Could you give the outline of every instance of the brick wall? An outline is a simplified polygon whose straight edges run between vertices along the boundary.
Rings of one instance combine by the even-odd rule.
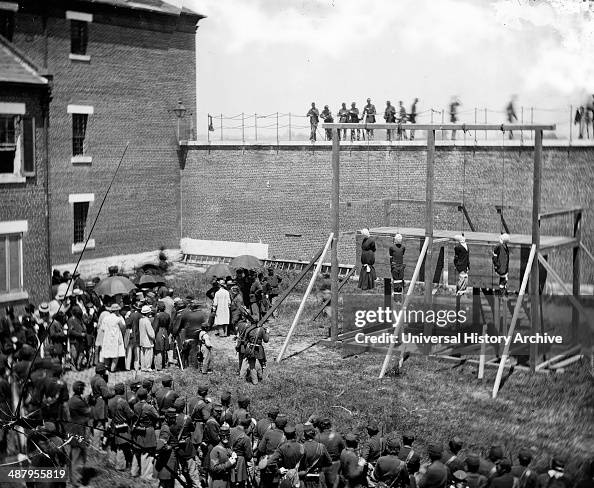
[[[47,20],[47,70],[54,75],[53,101],[51,105],[50,136],[50,199],[52,238],[52,264],[75,262],[79,255],[72,253],[73,233],[73,207],[68,201],[68,195],[74,193],[94,193],[95,201],[89,209],[88,226],[92,224],[127,141],[130,145],[92,236],[97,248],[85,252],[86,259],[154,250],[163,245],[169,248],[178,248],[180,210],[179,187],[179,163],[177,154],[176,117],[172,111],[180,98],[191,112],[195,106],[195,32],[185,24],[178,30],[180,19],[144,14],[137,18],[119,8],[119,13],[95,12],[93,22],[89,23],[88,62],[70,61],[70,24],[62,11],[52,12]],[[34,12],[23,12],[17,16],[14,43],[41,66],[45,63],[45,45],[41,16]],[[92,157],[92,164],[72,164],[72,118],[67,112],[67,104],[93,105],[95,114],[89,116],[86,136],[87,154]],[[89,9],[101,7],[88,4]]]
[[[28,232],[23,235],[23,279],[24,289],[28,292],[30,301],[34,304],[49,299],[50,283],[50,277],[48,271],[47,223],[46,218],[47,207],[45,193],[46,183],[46,167],[44,159],[45,147],[45,135],[40,100],[40,92],[34,89],[17,89],[3,85],[0,89],[0,101],[5,102],[26,103],[26,115],[35,117],[36,175],[31,177],[27,177],[25,183],[11,184],[0,184],[0,221],[28,220]]]
[[[330,230],[329,212],[331,184],[331,155],[329,147],[283,146],[277,151],[275,146],[213,146],[209,150],[204,146],[190,146],[186,168],[182,173],[183,236],[204,239],[260,241],[269,244],[271,256],[308,260],[324,243]],[[506,206],[505,217],[512,232],[529,234],[531,229],[532,172],[533,151],[529,148],[507,147],[503,150],[497,147],[461,148],[437,147],[435,173],[435,199],[464,201],[478,231],[500,232],[499,218],[494,206],[501,203],[502,191]],[[374,227],[384,225],[383,198],[409,198],[424,199],[426,150],[419,147],[378,148],[368,151],[365,145],[342,149],[341,154],[341,237],[338,259],[343,263],[355,263],[354,231],[365,226]],[[585,207],[583,241],[590,248],[594,248],[594,227],[589,217],[594,201],[594,148],[545,147],[543,159],[542,210],[578,205]],[[424,227],[424,205],[396,204],[389,223],[394,226]],[[437,206],[434,229],[462,229],[461,213],[451,208]],[[562,217],[554,223],[543,224],[542,234],[571,234],[571,221]],[[567,261],[570,251],[563,251],[551,261],[569,279]],[[584,258],[583,281],[592,282],[594,275],[592,266]],[[301,237],[286,236],[299,233]]]

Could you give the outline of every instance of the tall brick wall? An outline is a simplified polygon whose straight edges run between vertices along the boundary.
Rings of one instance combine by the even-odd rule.
[[[28,232],[23,235],[23,281],[24,289],[28,292],[30,301],[38,303],[49,299],[50,285],[50,277],[48,271],[47,235],[48,231],[46,217],[47,208],[45,195],[46,183],[46,167],[44,159],[45,147],[45,135],[40,100],[40,92],[36,89],[30,89],[1,86],[0,91],[0,102],[26,103],[26,114],[35,117],[36,176],[27,177],[25,183],[9,184],[0,184],[0,221],[28,220]]]
[[[73,208],[67,196],[73,193],[95,193],[95,201],[89,209],[88,226],[92,224],[127,141],[131,143],[92,236],[97,248],[85,252],[86,259],[154,250],[163,245],[169,248],[178,248],[180,209],[179,186],[180,168],[177,154],[176,117],[172,110],[180,98],[191,112],[195,106],[195,28],[182,18],[155,16],[87,4],[87,9],[78,5],[75,10],[94,12],[93,22],[89,23],[88,62],[70,61],[70,22],[66,19],[64,10],[51,11],[47,23],[47,70],[54,75],[53,101],[51,105],[50,136],[50,199],[52,238],[52,264],[75,262],[79,254],[72,254],[73,232]],[[46,56],[42,17],[33,10],[17,14],[14,43],[43,67]],[[95,114],[89,116],[86,136],[87,154],[92,157],[92,164],[72,164],[72,118],[67,112],[67,104],[93,105]]]
[[[329,147],[291,146],[267,146],[228,147],[212,145],[210,149],[200,146],[190,147],[186,168],[182,172],[183,236],[204,239],[260,241],[270,244],[270,256],[308,260],[324,243],[330,230],[329,209],[331,194],[331,155]],[[501,204],[502,192],[506,207],[505,217],[512,232],[529,234],[531,229],[532,172],[533,152],[530,148],[508,147],[487,147],[469,148],[437,147],[435,172],[435,199],[464,201],[478,231],[500,232],[500,222],[494,206]],[[342,149],[341,154],[341,238],[338,257],[342,263],[355,263],[354,231],[365,226],[374,227],[384,225],[383,198],[425,198],[425,171],[426,151],[421,147],[375,148],[368,151],[365,145]],[[543,161],[542,210],[578,205],[585,207],[583,239],[588,248],[594,248],[594,227],[589,215],[594,203],[594,148],[545,147]],[[424,205],[400,204],[394,206],[390,221],[393,226],[424,227]],[[461,213],[452,208],[436,206],[435,229],[462,229]],[[542,234],[571,234],[571,221],[562,217],[559,221],[543,224]],[[567,251],[563,251],[555,263],[568,280]],[[593,282],[594,274],[591,264],[584,260],[583,281]],[[301,237],[286,236],[300,233]]]

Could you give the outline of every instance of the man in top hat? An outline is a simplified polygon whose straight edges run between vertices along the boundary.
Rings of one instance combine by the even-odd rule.
[[[153,314],[150,305],[143,305],[141,309],[142,318],[139,321],[139,335],[140,357],[140,361],[141,371],[150,371],[153,360],[153,353],[155,337],[155,332],[152,326],[151,320],[148,318]]]
[[[220,439],[216,446],[213,447],[209,454],[209,488],[230,488],[231,484],[231,472],[235,467],[237,460],[237,454],[230,449],[230,428],[228,424],[222,424],[220,431]]]
[[[443,448],[441,444],[435,443],[431,443],[428,447],[428,456],[431,462],[424,473],[420,478],[418,484],[418,488],[446,488],[448,477],[448,469],[441,460],[443,455]]]
[[[537,475],[535,471],[529,467],[533,457],[531,450],[526,448],[521,448],[518,454],[518,464],[513,466],[511,471],[517,484],[518,488],[535,488],[537,483]]]
[[[469,488],[485,488],[488,483],[488,478],[479,472],[480,464],[480,457],[474,453],[470,453],[466,458],[465,465],[466,463],[466,482]]]
[[[90,380],[91,392],[89,399],[94,429],[94,446],[99,447],[100,443],[100,439],[103,433],[100,429],[105,429],[108,417],[107,413],[107,401],[115,395],[114,391],[108,388],[107,382],[108,380],[108,374],[105,365],[101,363],[95,367],[95,376]]]
[[[510,234],[504,233],[499,236],[499,243],[493,250],[492,260],[495,271],[499,277],[499,290],[500,294],[506,294],[507,292],[508,275],[509,267],[509,256],[510,254],[508,246],[510,239]]]
[[[369,463],[373,465],[383,453],[385,446],[385,440],[381,435],[377,422],[372,420],[367,424],[367,432],[369,436],[368,440],[364,444],[361,449],[361,456]]]
[[[215,314],[214,321],[214,327],[220,331],[216,333],[226,337],[228,334],[228,329],[230,322],[230,307],[231,301],[225,280],[220,278],[218,281],[219,287],[214,296],[212,306],[212,310]]]
[[[70,423],[67,424],[67,432],[74,437],[70,444],[70,477],[71,483],[75,486],[79,486],[82,472],[86,463],[87,457],[86,439],[89,432],[89,428],[91,409],[87,402],[83,397],[85,386],[84,382],[80,381],[75,381],[72,387],[73,394],[68,403],[68,408],[70,416]]]
[[[454,238],[457,242],[454,248],[454,265],[458,274],[458,279],[456,289],[457,296],[465,294],[468,286],[468,272],[470,267],[469,256],[469,250],[464,235],[456,235]]]
[[[108,401],[108,414],[111,421],[111,427],[114,440],[113,441],[115,453],[115,468],[119,471],[127,471],[131,469],[132,459],[132,447],[130,443],[131,437],[130,426],[133,422],[134,417],[134,413],[125,396],[125,385],[122,383],[117,383],[114,388],[115,396]]]
[[[404,487],[409,486],[410,482],[408,470],[405,462],[399,459],[398,455],[400,450],[400,441],[396,435],[392,435],[387,438],[386,443],[385,455],[383,455],[378,459],[373,472],[373,479],[383,483],[388,486],[395,486]]]
[[[357,453],[358,443],[358,438],[354,433],[350,433],[345,436],[345,447],[340,456],[340,463],[338,473],[339,478],[342,484],[346,488],[359,488],[367,485],[367,479],[368,465],[362,457],[361,459]]]

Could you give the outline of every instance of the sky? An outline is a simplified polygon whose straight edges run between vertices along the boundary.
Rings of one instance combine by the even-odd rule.
[[[534,120],[568,125],[571,105],[582,104],[590,99],[594,89],[594,2],[578,0],[172,0],[208,16],[200,21],[197,33],[197,104],[198,140],[205,139],[206,114],[269,114],[277,112],[305,115],[312,101],[321,108],[327,103],[334,114],[343,102],[356,102],[361,109],[369,96],[381,113],[388,99],[395,105],[401,99],[407,108],[415,97],[419,98],[419,111],[445,108],[454,94],[460,98],[461,121],[474,122],[474,107],[479,107],[479,123],[488,108],[488,122],[502,122],[504,108],[512,95],[517,95],[516,107],[525,107],[525,122],[529,121],[529,107],[534,107]],[[241,125],[241,118],[223,121],[225,126]],[[426,111],[419,122],[430,122]],[[296,119],[293,124],[307,123]]]

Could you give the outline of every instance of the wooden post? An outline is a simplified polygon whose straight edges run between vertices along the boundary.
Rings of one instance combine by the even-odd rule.
[[[427,150],[426,173],[426,193],[425,216],[425,239],[429,241],[425,263],[424,272],[425,290],[424,299],[425,305],[430,305],[432,301],[432,291],[433,271],[432,266],[433,244],[433,226],[434,218],[433,214],[434,208],[434,180],[435,158],[435,130],[430,130],[427,134]]]
[[[426,238],[422,249],[421,250],[413,275],[409,284],[409,287],[401,308],[402,313],[398,315],[397,323],[394,326],[394,332],[391,334],[397,339],[400,333],[408,305],[414,291],[414,287],[419,276],[422,262],[425,257],[428,246],[428,239]],[[380,380],[385,374],[389,366],[395,345],[395,343],[391,341],[379,376]]]
[[[207,114],[207,142],[210,143],[210,123],[211,117],[210,119],[210,114]]]
[[[484,116],[485,122],[483,123],[487,124],[487,108],[484,108]],[[488,137],[488,132],[489,131],[485,130],[485,138],[487,141]]]
[[[535,136],[534,157],[533,178],[532,217],[532,243],[536,248],[536,253],[540,253],[540,224],[539,220],[541,191],[542,165],[542,145],[543,129],[535,129]],[[531,310],[531,333],[534,335],[538,332],[540,325],[539,293],[539,269],[538,260],[534,260],[532,266],[530,286]],[[535,343],[530,345],[530,368],[533,373],[535,370],[538,353],[538,344]]]
[[[486,343],[482,341],[480,348],[480,353],[478,373],[478,379],[483,379],[484,375],[485,360],[486,352]],[[485,337],[487,333],[487,325],[483,323],[482,332],[482,337]]]
[[[254,122],[255,138],[256,143],[258,139],[257,124],[257,115],[258,114],[254,113]]]
[[[573,119],[572,117],[573,111],[573,107],[574,106],[570,105],[569,124],[569,145],[571,145],[572,141],[572,132],[573,122],[572,124]]]
[[[384,278],[384,309],[392,308],[392,282],[391,278]]]
[[[578,244],[573,247],[573,262],[572,285],[572,295],[579,301],[580,292],[581,266],[581,250],[580,246],[581,238],[581,227],[582,213],[581,211],[574,214],[573,236],[577,239]],[[574,307],[572,310],[572,330],[571,337],[572,341],[578,339],[578,334],[577,334],[580,321],[580,311]]]
[[[279,354],[276,359],[277,364],[281,361],[290,340],[292,334],[297,324],[301,314],[305,306],[306,301],[312,289],[318,274],[322,266],[323,260],[333,240],[333,234],[331,233],[323,250],[308,286],[293,321]]]
[[[331,340],[335,342],[338,338],[338,250],[340,226],[339,220],[340,218],[340,156],[339,152],[340,148],[339,144],[338,129],[332,129],[332,190],[331,213],[332,230],[333,236],[331,251],[331,302],[333,307],[331,318]]]
[[[532,244],[530,253],[516,303],[509,330],[508,337],[511,341],[514,331],[521,307],[531,269],[534,265],[538,268],[537,260],[535,259],[536,253],[536,245]],[[494,398],[496,397],[499,389],[505,364],[507,361],[511,342],[507,342],[504,347],[503,353],[500,359],[499,367],[493,389],[492,396]]]

